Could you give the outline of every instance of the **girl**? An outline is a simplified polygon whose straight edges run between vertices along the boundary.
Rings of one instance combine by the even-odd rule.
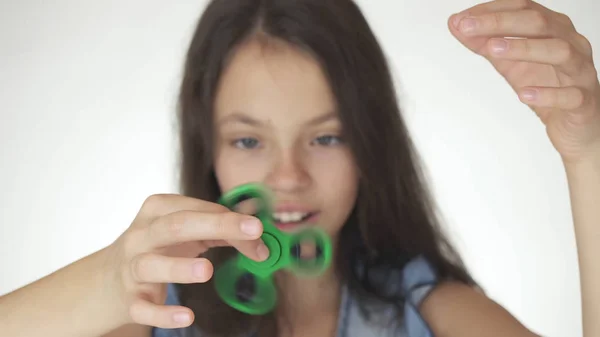
[[[110,246],[8,295],[0,300],[0,325],[5,336],[198,336],[449,336],[532,336],[536,335],[482,293],[440,231],[408,132],[401,118],[390,73],[382,51],[358,7],[349,0],[217,0],[210,3],[199,22],[188,52],[180,96],[181,183],[182,195],[153,195],[146,200],[129,229]],[[600,253],[592,239],[600,234],[600,213],[594,201],[600,199],[600,89],[588,41],[577,33],[567,17],[527,0],[498,0],[476,6],[449,18],[449,30],[466,47],[489,60],[547,127],[549,138],[563,160],[568,178],[580,259],[585,336],[600,336],[600,290],[600,270],[591,260]],[[275,219],[283,232],[316,225],[332,236],[335,250],[333,267],[319,278],[305,279],[281,271],[276,280],[281,295],[276,309],[267,315],[245,315],[224,304],[215,293],[212,275],[222,261],[236,251],[260,262],[270,255],[261,240],[262,226],[254,217],[229,210],[215,203],[220,194],[248,181],[266,184],[275,193]],[[524,37],[506,40],[503,36]]]

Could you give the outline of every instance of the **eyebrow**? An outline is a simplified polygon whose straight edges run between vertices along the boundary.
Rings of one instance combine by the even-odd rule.
[[[247,114],[240,112],[234,112],[221,119],[218,123],[220,125],[231,123],[240,123],[258,127],[264,126],[266,124],[264,122],[259,120],[252,117]],[[313,126],[325,123],[326,122],[337,119],[337,114],[333,112],[329,112],[318,116],[306,122],[305,125],[309,126]]]

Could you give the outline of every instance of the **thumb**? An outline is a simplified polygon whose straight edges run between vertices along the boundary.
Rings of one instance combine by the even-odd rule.
[[[450,32],[461,44],[473,52],[481,55],[485,52],[486,48],[487,37],[475,36],[471,37],[464,34],[460,29],[466,28],[470,25],[469,12],[464,12],[455,14],[449,17],[447,24]]]

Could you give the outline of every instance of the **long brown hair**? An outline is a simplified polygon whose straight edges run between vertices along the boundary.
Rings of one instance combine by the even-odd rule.
[[[458,255],[442,234],[412,141],[400,113],[393,82],[383,51],[358,6],[350,0],[214,0],[209,3],[198,23],[188,50],[180,93],[178,114],[180,130],[181,159],[181,188],[183,194],[215,202],[220,194],[213,170],[213,107],[217,85],[222,70],[237,46],[247,39],[259,36],[286,42],[307,51],[320,63],[336,98],[346,140],[352,151],[360,172],[359,194],[353,212],[342,229],[334,263],[335,270],[364,307],[369,303],[392,303],[402,310],[403,294],[386,292],[383,287],[367,276],[373,271],[399,271],[412,258],[422,254],[432,264],[441,279],[452,279],[471,284],[475,283],[464,267]],[[265,334],[274,336],[277,328],[272,315],[252,316],[237,311],[222,302],[215,292],[213,282],[203,284],[179,285],[179,295],[183,304],[193,309],[196,315],[196,324],[203,332],[213,336],[235,336],[259,327]],[[216,267],[233,252],[231,248],[212,249],[207,255]]]

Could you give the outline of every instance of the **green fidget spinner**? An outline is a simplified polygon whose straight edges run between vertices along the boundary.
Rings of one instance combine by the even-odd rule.
[[[317,228],[311,227],[295,233],[284,233],[275,226],[272,214],[272,207],[267,189],[261,185],[252,183],[240,186],[225,194],[220,198],[219,203],[233,210],[239,203],[253,199],[257,202],[255,216],[263,223],[263,233],[261,238],[269,250],[269,257],[262,262],[255,261],[238,252],[236,256],[230,259],[217,269],[214,275],[214,280],[217,292],[222,299],[229,305],[238,310],[249,314],[258,315],[267,313],[275,307],[277,299],[277,294],[272,275],[278,270],[287,269],[301,276],[317,276],[329,267],[332,256],[332,247],[330,239],[327,234]],[[310,258],[301,258],[301,244],[309,242],[315,246],[315,256]]]

